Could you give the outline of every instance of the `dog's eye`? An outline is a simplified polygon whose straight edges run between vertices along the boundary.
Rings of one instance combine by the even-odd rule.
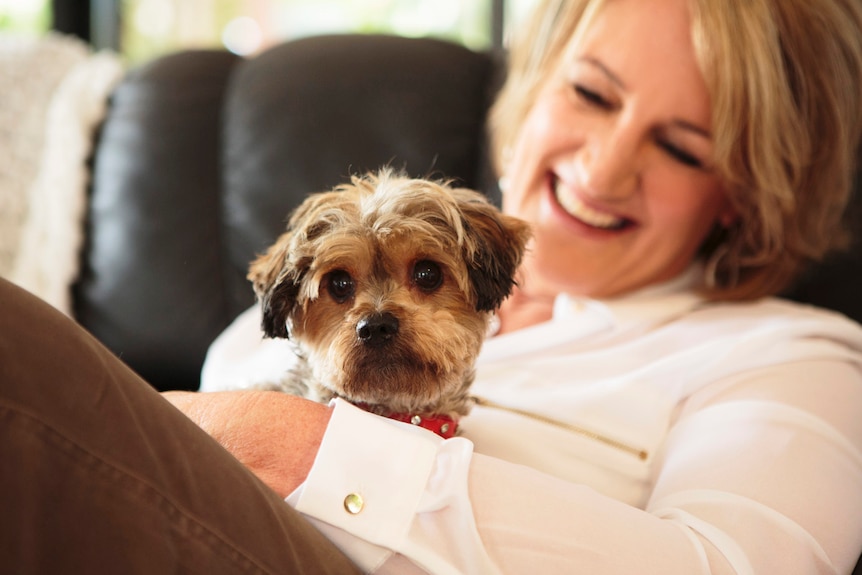
[[[326,275],[326,286],[327,290],[334,300],[339,303],[343,303],[354,295],[355,291],[355,282],[348,272],[341,270],[336,270]]]
[[[424,291],[430,292],[439,288],[443,281],[443,274],[439,265],[433,261],[427,260],[420,260],[414,265],[413,272],[413,280],[416,285]]]

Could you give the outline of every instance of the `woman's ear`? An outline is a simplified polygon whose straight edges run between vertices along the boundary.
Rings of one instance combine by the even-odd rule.
[[[725,189],[723,204],[719,210],[716,221],[719,226],[726,229],[736,225],[740,219],[740,213],[726,190]]]

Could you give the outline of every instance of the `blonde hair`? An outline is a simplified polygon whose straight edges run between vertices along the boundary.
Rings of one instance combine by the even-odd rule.
[[[732,228],[717,228],[701,248],[701,255],[708,263],[704,293],[712,299],[748,299],[779,293],[801,274],[806,265],[847,244],[849,236],[841,223],[850,197],[862,129],[862,2],[851,0],[690,0],[694,49],[711,96],[714,164],[740,217]],[[554,73],[567,47],[606,0],[541,0],[531,20],[512,41],[508,77],[491,112],[489,122],[495,167],[502,174],[506,152],[514,143],[544,81]]]

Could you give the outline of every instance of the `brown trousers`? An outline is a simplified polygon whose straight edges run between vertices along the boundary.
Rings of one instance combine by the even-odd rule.
[[[208,436],[76,324],[46,304],[0,278],[0,570],[4,573],[126,574],[220,573],[359,573],[331,543]]]

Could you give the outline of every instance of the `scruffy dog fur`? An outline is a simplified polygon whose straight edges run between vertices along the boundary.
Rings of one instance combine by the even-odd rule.
[[[445,183],[409,178],[385,170],[357,178],[328,192],[312,195],[292,213],[286,232],[262,255],[251,264],[249,275],[262,308],[262,326],[266,336],[292,340],[300,362],[280,385],[285,391],[325,401],[337,395],[383,416],[398,413],[465,415],[470,409],[469,387],[474,378],[474,361],[480,349],[492,313],[510,293],[529,235],[527,223],[501,213],[476,191],[449,188]]]

